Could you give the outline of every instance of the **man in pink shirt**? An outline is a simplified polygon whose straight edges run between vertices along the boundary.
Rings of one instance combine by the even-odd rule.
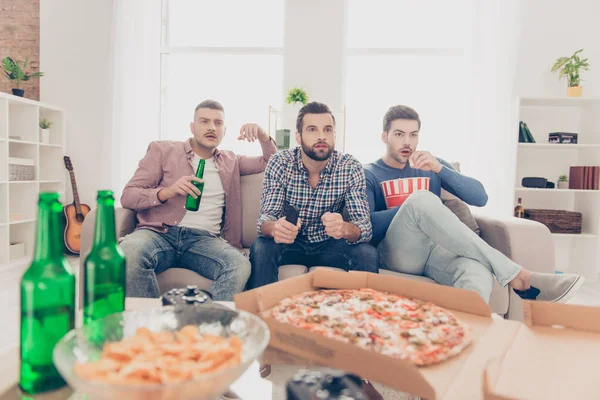
[[[196,107],[190,127],[193,137],[184,142],[166,141],[152,142],[134,175],[125,187],[121,200],[122,206],[137,211],[138,225],[133,233],[125,237],[120,244],[127,257],[127,297],[158,297],[161,293],[155,276],[171,267],[186,268],[214,281],[211,290],[216,300],[232,300],[232,295],[243,290],[249,277],[251,268],[249,260],[240,252],[242,224],[240,188],[240,176],[263,172],[271,155],[277,152],[276,144],[260,126],[250,123],[242,126],[237,140],[258,141],[262,148],[263,156],[251,157],[237,155],[230,151],[217,149],[226,132],[224,121],[224,109],[220,103],[206,99]],[[197,197],[199,191],[191,182],[205,182],[198,212],[187,211],[184,207],[187,196]],[[194,177],[200,158],[205,160],[203,180]]]

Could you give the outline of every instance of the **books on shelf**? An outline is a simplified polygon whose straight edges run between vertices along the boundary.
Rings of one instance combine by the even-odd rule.
[[[520,121],[519,126],[519,143],[536,143],[534,138],[526,123],[522,121]]]
[[[600,166],[571,166],[569,174],[569,189],[595,190],[599,190]]]

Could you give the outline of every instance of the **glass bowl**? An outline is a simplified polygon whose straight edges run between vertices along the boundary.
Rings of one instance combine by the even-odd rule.
[[[94,399],[141,399],[145,400],[188,399],[214,399],[227,390],[229,386],[243,374],[253,361],[263,353],[269,341],[270,334],[267,325],[255,315],[242,311],[233,311],[217,304],[209,304],[204,306],[166,307],[116,313],[69,332],[56,346],[53,353],[53,360],[59,372],[73,390],[81,394],[87,395]],[[185,382],[164,384],[150,383],[146,385],[119,385],[82,379],[73,372],[75,362],[81,363],[99,360],[104,343],[117,341],[135,335],[137,328],[146,327],[152,332],[169,331],[176,331],[187,325],[198,326],[200,333],[209,333],[225,337],[235,334],[243,343],[240,365],[222,369]]]

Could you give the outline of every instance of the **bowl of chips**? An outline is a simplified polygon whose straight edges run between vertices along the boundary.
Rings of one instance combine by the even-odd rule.
[[[269,330],[265,323],[255,315],[242,311],[233,311],[216,303],[202,306],[166,307],[117,313],[92,322],[81,328],[72,330],[54,348],[53,359],[59,372],[72,389],[93,399],[141,399],[145,400],[188,399],[214,399],[226,391],[264,351],[269,341]]]

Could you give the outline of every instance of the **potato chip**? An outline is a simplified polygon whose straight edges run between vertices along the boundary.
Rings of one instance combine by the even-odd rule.
[[[83,379],[121,385],[136,385],[183,382],[190,379],[199,378],[203,375],[221,369],[239,365],[241,361],[242,341],[236,336],[225,338],[210,334],[200,335],[198,327],[189,325],[176,332],[164,331],[155,333],[146,328],[139,328],[133,337],[126,338],[118,342],[106,343],[103,349],[100,360],[87,363],[75,363],[74,373]]]

